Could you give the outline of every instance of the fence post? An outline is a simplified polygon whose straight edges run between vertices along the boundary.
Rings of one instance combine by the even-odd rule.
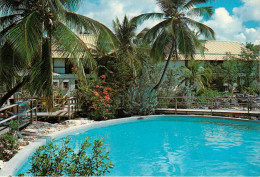
[[[35,99],[35,109],[36,107],[35,112],[35,121],[38,121],[37,115],[38,107],[38,101],[39,100]]]
[[[248,101],[247,105],[248,109],[248,119],[252,118],[250,116],[250,99],[248,95]]]
[[[213,115],[213,109],[212,111],[213,107],[213,98],[211,98],[211,115]]]
[[[74,111],[78,112],[79,108],[78,107],[78,98],[75,98],[75,99],[76,108],[75,106],[76,110]]]
[[[70,113],[70,99],[67,99],[68,103],[68,114],[69,120],[71,118]]]
[[[34,101],[30,100],[30,110],[31,108],[30,113],[30,118],[31,116],[30,120],[30,124],[32,124],[33,120],[33,102]]]
[[[178,104],[177,106],[178,102],[177,104],[177,98],[175,98],[175,114],[177,114],[177,110]]]

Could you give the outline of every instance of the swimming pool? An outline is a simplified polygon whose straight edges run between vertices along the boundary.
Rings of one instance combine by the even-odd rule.
[[[83,130],[69,133],[68,136],[72,138],[70,145],[72,148],[77,149],[86,136],[96,139],[105,138],[105,146],[110,153],[112,162],[115,166],[108,175],[113,176],[172,176],[236,176],[240,175],[245,176],[260,176],[260,124],[255,122],[239,121],[224,119],[208,118],[198,117],[176,116],[172,117],[168,116],[154,117],[147,117],[143,119],[136,119],[106,126],[91,129],[87,131]],[[30,165],[28,158],[15,174],[27,172]],[[60,143],[60,138],[57,143]]]

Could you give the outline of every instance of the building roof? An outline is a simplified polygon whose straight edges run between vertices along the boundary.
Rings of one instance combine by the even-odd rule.
[[[86,45],[89,49],[95,49],[96,43],[97,43],[97,39],[96,35],[81,34],[77,34],[77,35]],[[51,47],[53,48],[52,51],[52,57],[55,58],[69,58],[69,56],[64,56],[63,51],[56,50],[55,47]]]
[[[206,41],[205,46],[206,50],[205,48],[204,56],[199,53],[199,52],[194,55],[194,59],[204,61],[204,60],[211,61],[222,61],[224,60],[227,53],[238,58],[241,53],[243,49],[246,49],[245,46],[237,42],[231,41],[222,41],[208,40],[210,41]],[[182,54],[180,57],[180,60],[185,60],[184,56]]]
[[[227,54],[228,54],[235,57],[239,57],[239,56],[243,50],[244,49],[246,49],[245,46],[240,43],[232,41],[225,41],[207,40],[205,44],[205,48],[204,55],[203,55],[199,52],[198,52],[194,55],[194,59],[196,60],[203,61],[224,61]],[[87,46],[87,47],[94,50],[97,42],[97,37],[94,35],[78,34],[78,35]],[[53,49],[52,52],[52,57],[55,58],[67,58],[70,56],[64,56],[62,51],[60,51]],[[179,55],[180,59],[178,60],[185,60],[185,58],[183,55]]]

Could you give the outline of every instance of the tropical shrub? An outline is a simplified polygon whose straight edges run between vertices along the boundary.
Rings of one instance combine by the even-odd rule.
[[[9,124],[10,131],[1,135],[0,136],[0,160],[7,161],[11,159],[18,151],[19,146],[17,137],[15,135],[16,130],[18,130],[19,126],[18,122],[12,120]]]
[[[98,64],[104,67],[100,67],[98,70],[98,74],[99,76],[104,75],[106,75],[106,83],[108,86],[113,88],[115,92],[114,91],[113,98],[113,102],[122,106],[122,107],[126,106],[124,105],[126,98],[127,100],[127,91],[130,87],[132,82],[138,78],[134,78],[133,74],[133,70],[129,67],[129,62],[125,60],[123,59],[125,58],[118,58],[110,56],[106,56],[106,57],[101,58],[98,60]],[[121,57],[123,56],[119,56],[117,57]]]
[[[152,84],[150,79],[149,78],[149,73],[147,69],[143,69],[142,73],[139,79],[137,84],[133,84],[129,89],[127,93],[128,97],[127,102],[125,108],[124,108],[126,113],[130,115],[148,115],[153,114],[158,103],[157,98],[157,91],[153,89],[153,84]]]
[[[80,106],[82,110],[82,114],[83,114],[89,118],[95,120],[105,120],[109,119],[114,118],[115,110],[117,106],[116,105],[112,98],[115,92],[115,90],[107,85],[105,79],[106,81],[106,75],[101,75],[101,79],[97,78],[93,75],[92,77],[88,83],[83,82],[79,83],[78,90],[76,94],[78,98],[79,102],[79,106]]]
[[[127,114],[134,115],[150,115],[154,113],[156,107],[158,102],[157,101],[156,91],[151,91],[153,87],[146,87],[142,88],[140,85],[136,85],[138,86],[133,87],[128,90],[128,94],[129,98],[128,102],[126,105],[125,110]]]
[[[18,131],[19,127],[19,122],[16,120],[12,120],[12,122],[11,120],[9,124],[10,132],[11,133],[16,133],[14,132]]]
[[[5,134],[0,135],[0,160],[7,161],[11,159],[18,151],[19,145],[17,141],[18,140],[13,134],[7,133],[3,133]]]
[[[95,140],[92,145],[92,143],[88,142],[88,138],[82,143],[78,151],[74,151],[73,149],[69,147],[70,138],[65,138],[62,145],[55,144],[55,140],[51,140],[47,145],[40,146],[33,155],[31,159],[31,163],[32,165],[28,173],[34,176],[60,176],[64,175],[69,176],[101,176],[106,174],[110,172],[109,169],[113,168],[113,164],[111,162],[109,158],[109,154],[103,146],[103,139],[99,140]]]
[[[238,91],[241,93],[249,93],[251,94],[260,93],[259,84],[256,83],[260,81],[259,72],[259,61],[257,61],[257,57],[259,54],[259,46],[248,43],[246,46],[247,50],[243,49],[239,57],[235,57],[227,52],[225,60],[222,64],[218,63],[212,63],[206,62],[205,66],[212,70],[214,74],[213,75],[213,79],[210,85],[216,85],[215,89],[216,87],[220,91],[225,91],[224,86],[223,88],[224,83],[228,84],[230,92]]]
[[[195,93],[195,97],[196,95],[197,97],[195,100],[195,102],[202,105],[203,106],[213,106],[217,105],[216,102],[220,102],[224,100],[218,98],[218,97],[222,97],[222,93],[219,92],[211,89],[209,88],[208,88],[204,90],[202,89],[200,90]]]

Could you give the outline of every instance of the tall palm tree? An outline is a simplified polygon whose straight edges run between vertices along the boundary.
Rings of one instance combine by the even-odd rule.
[[[153,47],[151,51],[152,56],[164,62],[167,53],[167,61],[160,79],[153,89],[153,90],[157,90],[163,82],[165,76],[171,59],[178,59],[178,55],[181,54],[187,59],[193,59],[193,57],[197,48],[202,49],[203,47],[197,37],[193,31],[195,29],[202,35],[209,39],[214,39],[214,31],[209,27],[191,18],[195,17],[199,17],[208,18],[213,14],[213,10],[211,6],[198,7],[201,3],[205,3],[211,0],[156,0],[161,9],[163,13],[148,13],[142,14],[138,16],[133,19],[134,23],[138,25],[149,19],[157,19],[162,20],[158,24],[154,26],[146,33],[145,38],[146,39],[153,42]]]
[[[0,18],[0,26],[2,26],[0,33],[3,37],[5,41],[5,47],[1,48],[0,68],[5,68],[4,63],[9,63],[10,67],[9,70],[0,70],[1,74],[0,75],[8,80],[5,76],[9,71],[9,76],[16,73],[10,73],[10,68],[17,68],[16,75],[21,69],[23,72],[23,77],[22,81],[17,83],[4,98],[0,102],[0,107],[10,94],[12,92],[20,88],[26,83],[30,90],[35,94],[48,96],[49,105],[52,105],[53,101],[53,91],[52,87],[53,81],[53,71],[52,48],[60,52],[65,57],[72,58],[71,62],[80,68],[78,71],[79,76],[84,77],[84,72],[83,65],[88,65],[93,66],[95,62],[91,55],[90,51],[86,44],[74,32],[84,31],[90,34],[95,34],[103,37],[99,41],[99,47],[102,46],[102,41],[107,40],[114,42],[113,39],[113,33],[106,27],[102,24],[88,17],[73,12],[79,5],[81,0],[7,0],[3,1],[0,1],[0,8],[3,15]],[[3,50],[11,48],[13,52],[10,56]],[[10,58],[12,58],[14,62],[10,62]]]
[[[149,50],[150,52],[150,47],[146,45],[143,43],[142,36],[143,31],[142,31],[138,34],[136,34],[136,32],[137,26],[133,23],[133,19],[129,19],[126,15],[121,23],[117,17],[117,19],[113,21],[113,26],[115,34],[117,38],[118,44],[118,48],[116,52],[118,57],[121,59],[125,60],[129,63],[129,67],[132,69],[134,78],[137,79],[137,69],[142,67],[142,61],[146,60],[145,56],[146,58]]]

